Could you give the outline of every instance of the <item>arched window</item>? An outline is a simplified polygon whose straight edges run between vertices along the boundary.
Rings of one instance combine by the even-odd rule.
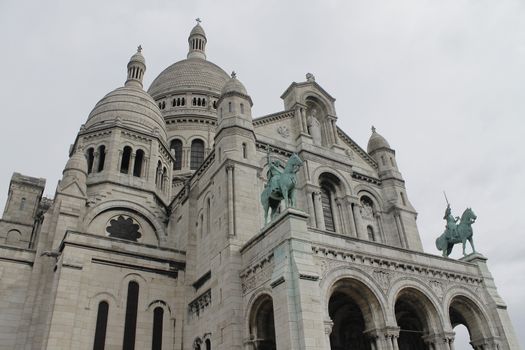
[[[164,311],[162,307],[156,307],[154,310],[153,315],[152,350],[162,350],[163,323],[163,321]]]
[[[335,232],[335,228],[333,212],[332,203],[332,194],[334,191],[326,184],[321,187],[321,198],[323,215],[325,223],[325,230]]]
[[[192,105],[195,106],[197,105],[197,99],[194,97],[192,101]]]
[[[133,176],[140,177],[142,176],[142,167],[144,159],[144,151],[142,150],[138,150],[136,153],[134,167],[133,172]]]
[[[386,163],[384,155],[381,155],[381,157],[382,165],[386,165]]]
[[[92,173],[93,169],[94,159],[94,150],[93,148],[89,148],[86,153],[88,169],[88,174]]]
[[[199,167],[202,163],[204,159],[204,143],[201,139],[196,139],[192,141],[191,148],[190,170],[195,170],[199,168]]]
[[[182,142],[183,141],[176,139],[172,141],[171,140],[170,148],[174,150],[174,154],[175,160],[173,168],[175,170],[180,170],[182,167]]]
[[[395,167],[395,163],[394,162],[393,157],[390,157],[390,160],[392,167]]]
[[[206,101],[203,97],[202,102],[202,106],[205,107],[206,105]]]
[[[231,112],[233,111],[232,102],[228,102],[228,111]]]
[[[97,171],[100,172],[103,170],[105,162],[105,156],[106,150],[104,145],[102,145],[98,147],[98,158],[99,156],[98,163],[98,167]]]
[[[369,225],[370,226],[367,226],[368,239],[371,241],[375,241],[376,240],[375,237],[374,231],[373,227]]]
[[[128,350],[134,350],[135,348],[136,325],[137,321],[138,302],[139,294],[139,286],[137,282],[131,281],[128,286],[125,320],[124,331],[123,345],[123,349]]]
[[[211,350],[211,341],[210,339],[206,339],[205,344],[205,346],[206,350]]]
[[[123,149],[120,171],[120,172],[126,174],[130,173],[129,172],[130,164],[131,153],[132,151],[131,147],[127,146]]]
[[[240,110],[241,114],[244,114],[244,105],[242,102],[240,105]]]
[[[20,207],[19,205],[19,210],[23,210],[25,206],[26,200],[26,199],[24,196],[22,199],[21,197]]]
[[[105,346],[106,335],[107,325],[109,306],[106,301],[99,302],[98,308],[96,324],[94,340],[93,350],[104,350]]]
[[[185,99],[183,96],[181,103],[182,106],[185,106]]]
[[[403,192],[400,192],[400,194],[402,202],[403,205],[406,206],[406,201],[405,196]]]
[[[242,143],[242,154],[244,159],[248,158],[247,157],[247,147],[246,143]]]
[[[217,108],[217,102],[215,101],[214,100],[212,105],[214,110],[215,109]]]

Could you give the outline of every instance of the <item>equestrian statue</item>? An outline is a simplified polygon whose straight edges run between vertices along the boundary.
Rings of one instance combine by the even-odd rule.
[[[449,257],[454,245],[458,243],[462,243],[463,253],[464,257],[466,255],[465,251],[466,241],[469,241],[474,254],[476,252],[473,243],[473,231],[471,225],[476,221],[477,217],[471,208],[467,208],[462,214],[461,218],[452,216],[450,205],[447,199],[447,207],[443,219],[446,220],[446,227],[444,233],[436,239],[436,245],[437,249],[442,251],[444,257]],[[459,219],[459,224],[457,223]]]
[[[265,225],[267,224],[268,212],[271,208],[271,213],[270,217],[272,221],[279,212],[279,207],[282,200],[284,200],[286,208],[296,206],[295,187],[297,183],[297,178],[296,174],[303,162],[297,154],[293,153],[290,157],[286,165],[283,170],[281,163],[278,159],[272,161],[270,158],[270,150],[268,147],[267,158],[268,169],[267,174],[267,182],[263,191],[261,194],[261,200],[264,210],[264,219]]]

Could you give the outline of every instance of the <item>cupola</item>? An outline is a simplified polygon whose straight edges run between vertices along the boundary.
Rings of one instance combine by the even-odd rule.
[[[218,101],[218,131],[223,128],[227,127],[236,126],[242,127],[246,129],[253,130],[251,107],[254,105],[243,84],[238,80],[235,72],[232,72],[231,77],[226,83],[221,91],[221,95]]]
[[[143,48],[139,45],[135,54],[131,57],[129,62],[127,66],[128,73],[127,80],[124,86],[133,86],[133,85],[142,87],[142,81],[144,73],[146,69],[145,60],[141,52]]]
[[[190,33],[188,40],[189,45],[189,49],[188,53],[187,58],[195,58],[206,59],[205,48],[207,41],[205,33],[200,23],[202,21],[198,18],[196,18],[197,23]]]

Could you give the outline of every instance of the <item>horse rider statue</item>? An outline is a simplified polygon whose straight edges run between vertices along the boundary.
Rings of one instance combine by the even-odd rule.
[[[457,227],[457,221],[460,220],[458,216],[454,217],[451,213],[451,208],[449,203],[447,203],[447,206],[443,219],[446,220],[446,224],[445,235],[449,241],[454,241],[459,240],[459,235]]]
[[[279,190],[279,178],[282,172],[279,168],[283,168],[279,159],[271,160],[270,153],[270,149],[268,146],[267,155],[267,163],[269,167],[267,171],[267,182],[265,186],[269,187],[271,192],[275,192]]]

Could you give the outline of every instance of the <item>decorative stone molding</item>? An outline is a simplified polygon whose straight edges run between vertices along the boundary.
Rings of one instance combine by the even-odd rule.
[[[206,309],[211,305],[211,289],[208,289],[208,290],[195,299],[191,302],[189,303],[188,307],[188,311],[191,317],[192,316],[197,316],[197,317]]]
[[[294,118],[295,114],[295,110],[287,110],[289,111],[285,111],[272,114],[258,118],[253,120],[253,124],[255,127],[273,123],[275,123],[281,120]]]
[[[263,259],[253,264],[240,273],[242,293],[246,294],[257,287],[269,281],[272,275],[274,264],[273,257],[273,253]]]

